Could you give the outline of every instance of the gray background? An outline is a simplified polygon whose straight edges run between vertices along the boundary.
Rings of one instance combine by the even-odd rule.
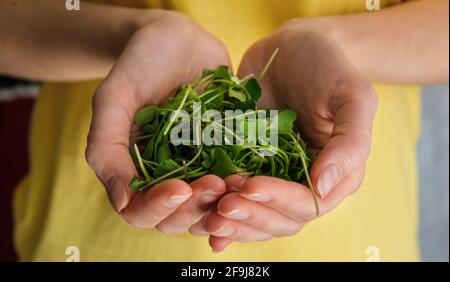
[[[443,85],[425,86],[422,97],[422,118],[421,137],[418,149],[420,176],[420,239],[422,258],[423,261],[449,261],[449,84]]]

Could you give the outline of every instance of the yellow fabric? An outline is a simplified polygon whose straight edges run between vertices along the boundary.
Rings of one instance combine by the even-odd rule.
[[[155,230],[141,230],[128,226],[110,207],[103,188],[85,162],[84,151],[91,113],[90,98],[98,82],[45,84],[35,106],[31,129],[31,171],[18,188],[14,202],[15,224],[15,240],[20,259],[26,261],[64,261],[67,257],[65,251],[68,246],[79,246],[81,261],[143,260],[148,261],[264,261],[364,261],[371,255],[377,255],[376,247],[381,261],[418,260],[417,227],[417,213],[416,144],[419,126],[419,86],[375,85],[379,98],[379,107],[374,126],[373,149],[367,165],[367,174],[361,189],[329,214],[311,223],[300,233],[292,237],[262,242],[240,244],[234,243],[221,254],[213,254],[208,246],[206,237],[194,237],[189,234],[167,236]],[[210,1],[206,0],[137,1],[101,1],[140,7],[176,9],[191,16],[204,27],[224,41],[231,53],[233,64],[237,66],[242,55],[252,42],[268,34],[289,18],[327,15],[365,11],[365,0],[285,0],[281,1],[245,0]],[[382,1],[383,5],[395,4],[402,1]]]

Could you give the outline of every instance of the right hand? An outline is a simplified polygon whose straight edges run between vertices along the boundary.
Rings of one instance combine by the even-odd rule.
[[[173,234],[186,231],[203,217],[226,190],[225,182],[217,176],[207,175],[189,184],[180,180],[170,180],[154,186],[150,189],[143,192],[137,193],[128,187],[128,183],[137,172],[128,151],[130,134],[136,112],[146,105],[163,103],[183,83],[191,81],[200,75],[204,68],[213,68],[219,65],[230,65],[228,54],[224,46],[220,41],[184,16],[175,12],[161,11],[145,12],[153,15],[131,37],[111,71],[98,88],[93,99],[93,113],[86,151],[87,161],[104,185],[111,203],[127,222],[135,226],[144,228],[155,227],[165,233]]]
[[[275,49],[279,47],[279,53],[261,82],[262,94],[259,106],[277,109],[288,107],[297,113],[299,128],[308,144],[308,149],[314,149],[317,154],[310,171],[311,181],[321,199],[318,199],[321,215],[328,213],[359,188],[364,176],[366,161],[370,151],[372,135],[372,126],[377,106],[377,96],[369,82],[359,71],[346,56],[340,45],[330,36],[302,20],[294,20],[287,23],[272,35],[257,42],[247,51],[240,65],[239,76],[244,77],[252,73],[259,74]],[[316,219],[317,215],[312,194],[305,185],[273,177],[257,176],[246,179],[241,176],[230,176],[226,180],[229,187],[233,187],[235,192],[225,196],[217,203],[217,210],[208,215],[202,222],[207,231],[223,230],[216,234],[212,233],[210,244],[215,251],[221,251],[231,240],[245,242],[295,235],[308,223]]]

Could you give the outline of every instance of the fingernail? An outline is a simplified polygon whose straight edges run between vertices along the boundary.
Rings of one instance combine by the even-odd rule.
[[[327,166],[319,177],[318,182],[318,187],[319,193],[322,199],[323,198],[327,196],[335,185],[340,181],[341,175],[340,171],[336,165],[335,164],[331,164]]]
[[[235,231],[231,228],[226,226],[222,226],[217,231],[210,233],[213,235],[219,237],[226,237],[231,235]]]
[[[120,180],[115,177],[113,177],[108,183],[107,185],[108,195],[112,204],[117,211],[120,212],[126,207],[128,201],[127,196],[125,192],[124,185],[121,185]]]
[[[192,194],[191,192],[191,194],[183,195],[178,195],[172,196],[167,200],[166,205],[169,207],[175,207],[186,201]]]
[[[254,194],[239,194],[242,196],[250,200],[258,202],[269,202],[271,200],[271,196],[264,194],[256,193],[252,193]]]
[[[199,202],[203,204],[206,204],[211,203],[217,200],[218,198],[222,193],[218,192],[215,191],[211,189],[207,189],[206,191],[202,192],[200,196],[199,197]]]
[[[219,214],[230,219],[237,220],[245,220],[249,218],[250,217],[249,213],[245,212],[246,211],[237,210],[233,210],[227,213],[220,213],[219,211]]]
[[[199,227],[195,225],[193,226],[188,230],[192,233],[190,234],[192,234],[196,236],[206,236],[210,234],[205,230],[204,229]]]

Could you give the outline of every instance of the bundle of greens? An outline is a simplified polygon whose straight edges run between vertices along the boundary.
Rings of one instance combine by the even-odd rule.
[[[306,151],[306,144],[294,129],[296,113],[288,109],[278,111],[276,115],[271,117],[268,109],[258,109],[257,102],[261,95],[261,88],[259,82],[264,75],[275,56],[275,52],[258,78],[251,75],[241,79],[231,73],[225,65],[213,70],[205,69],[200,77],[192,83],[182,85],[176,95],[160,106],[151,105],[140,110],[135,117],[135,122],[141,130],[142,135],[131,138],[130,152],[140,173],[131,180],[129,186],[139,192],[164,180],[174,178],[182,179],[189,182],[207,174],[213,174],[224,177],[234,174],[249,176],[263,175],[277,177],[292,181],[301,182],[306,180],[313,196],[317,214],[320,214],[315,193],[307,171],[313,161]],[[175,145],[170,140],[171,129],[183,126],[187,121],[194,125],[188,141]],[[263,128],[277,133],[278,143],[276,147],[249,133],[251,128],[261,130],[257,123],[265,122]],[[208,127],[221,131],[221,142],[207,144],[191,141],[201,139],[202,131]],[[234,116],[236,125],[244,134],[239,134],[223,125],[223,122],[230,118],[223,114],[228,110],[242,110],[242,114]],[[221,121],[201,118],[207,110],[217,110],[221,115]],[[268,118],[252,120],[245,118],[253,114],[258,116],[262,113],[267,113]],[[234,138],[235,143],[227,142],[229,138]],[[193,103],[200,103],[198,108],[193,107]],[[196,121],[196,116],[200,116],[201,122]]]

